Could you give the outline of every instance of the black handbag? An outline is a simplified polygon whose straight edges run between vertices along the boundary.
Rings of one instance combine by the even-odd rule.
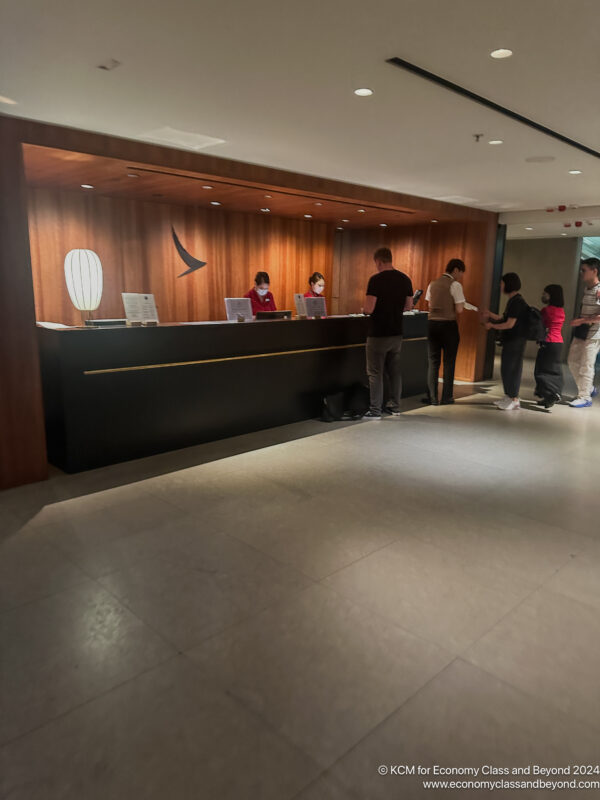
[[[581,339],[582,340],[586,340],[590,329],[592,325],[584,323],[580,325],[573,328],[573,338]]]

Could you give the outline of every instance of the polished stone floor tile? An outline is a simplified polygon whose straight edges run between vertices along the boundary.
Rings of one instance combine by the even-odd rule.
[[[309,758],[277,736],[238,703],[205,683],[196,669],[179,656],[100,697],[4,748],[0,755],[0,795],[15,800],[152,800],[241,800],[290,800],[318,775],[318,768]]]
[[[542,588],[519,605],[467,651],[464,658],[528,693],[600,730],[598,711],[600,704],[600,619],[597,606],[589,605]]]
[[[514,797],[538,798],[596,796],[593,792],[573,792],[522,790],[425,790],[421,780],[433,777],[433,767],[485,767],[503,768],[543,766],[554,767],[597,762],[599,739],[597,731],[510,686],[488,673],[457,659],[351,750],[330,770],[331,776],[362,798],[377,800],[447,797],[459,798]],[[391,766],[415,766],[415,774],[400,775],[391,773]],[[521,780],[530,776],[480,775],[475,779],[486,780],[501,778]],[[431,771],[423,778],[416,773],[419,765]],[[388,775],[378,774],[380,765],[388,768]],[[459,775],[448,779],[463,780]]]
[[[485,633],[535,588],[535,584],[507,572],[503,573],[407,536],[324,579],[324,585],[363,605],[416,635],[421,636],[457,654]]]
[[[600,610],[600,552],[591,555],[585,553],[579,554],[576,558],[572,559],[546,582],[544,588],[567,596],[573,599],[595,607]]]
[[[111,595],[90,580],[73,588],[0,614],[0,650],[2,654],[0,688],[0,741],[7,741],[39,726],[168,658],[174,653],[174,649],[115,600]]]
[[[0,612],[27,602],[50,595],[85,581],[87,576],[71,560],[50,544],[42,531],[33,531],[21,534],[17,530],[9,536],[0,540]]]
[[[327,766],[363,737],[447,664],[452,656],[436,646],[406,632],[320,586],[313,586],[290,600],[208,640],[188,653],[207,675],[230,695],[236,697],[323,766]]]
[[[309,584],[309,578],[232,538],[220,535],[192,536],[189,531],[184,531],[157,556],[141,561],[131,567],[99,578],[102,584],[141,619],[180,649],[190,648],[212,635],[272,604],[277,604]]]

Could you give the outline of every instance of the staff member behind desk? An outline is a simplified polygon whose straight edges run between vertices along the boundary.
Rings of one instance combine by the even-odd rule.
[[[255,286],[243,296],[251,300],[252,312],[254,316],[261,311],[276,311],[277,309],[273,296],[269,290],[270,280],[268,273],[264,271],[258,271],[255,277]]]
[[[443,275],[429,284],[425,298],[429,305],[428,328],[428,352],[429,358],[428,381],[428,395],[423,401],[438,406],[438,391],[439,371],[443,352],[444,377],[441,404],[454,404],[453,393],[455,364],[460,339],[457,318],[464,310],[466,301],[461,283],[465,270],[465,265],[462,260],[455,258],[449,261]]]
[[[519,292],[521,285],[520,277],[515,273],[507,273],[501,277],[502,290],[509,298],[503,315],[501,316],[489,311],[484,311],[485,328],[502,331],[501,375],[505,394],[504,398],[493,403],[501,410],[516,410],[520,409],[519,393],[521,381],[524,353],[527,340],[527,334],[529,311],[529,306]]]
[[[384,374],[387,374],[392,395],[391,399],[390,412],[394,415],[399,415],[402,389],[400,354],[401,350],[403,329],[403,313],[412,309],[413,286],[409,277],[395,268],[392,263],[392,254],[389,248],[383,247],[375,251],[373,258],[378,272],[369,279],[364,307],[365,313],[370,314],[366,347],[366,358],[370,392],[370,410],[364,415],[364,419],[381,420],[384,385]]]
[[[304,295],[305,298],[316,298],[321,297],[325,287],[325,280],[323,275],[319,272],[314,272],[309,279],[309,284],[310,288]]]

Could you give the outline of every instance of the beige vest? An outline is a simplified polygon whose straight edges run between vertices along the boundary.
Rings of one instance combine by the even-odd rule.
[[[429,320],[436,321],[455,321],[456,317],[455,302],[450,290],[453,280],[445,274],[431,283],[429,289],[430,296],[429,305]]]

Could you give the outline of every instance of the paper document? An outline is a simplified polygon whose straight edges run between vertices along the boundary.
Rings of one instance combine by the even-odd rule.
[[[318,298],[310,297],[305,299],[306,315],[309,317],[326,317],[326,309],[325,298],[321,297]]]
[[[128,324],[146,324],[150,323],[157,324],[159,320],[153,294],[129,293],[122,293],[122,297],[126,318]]]

